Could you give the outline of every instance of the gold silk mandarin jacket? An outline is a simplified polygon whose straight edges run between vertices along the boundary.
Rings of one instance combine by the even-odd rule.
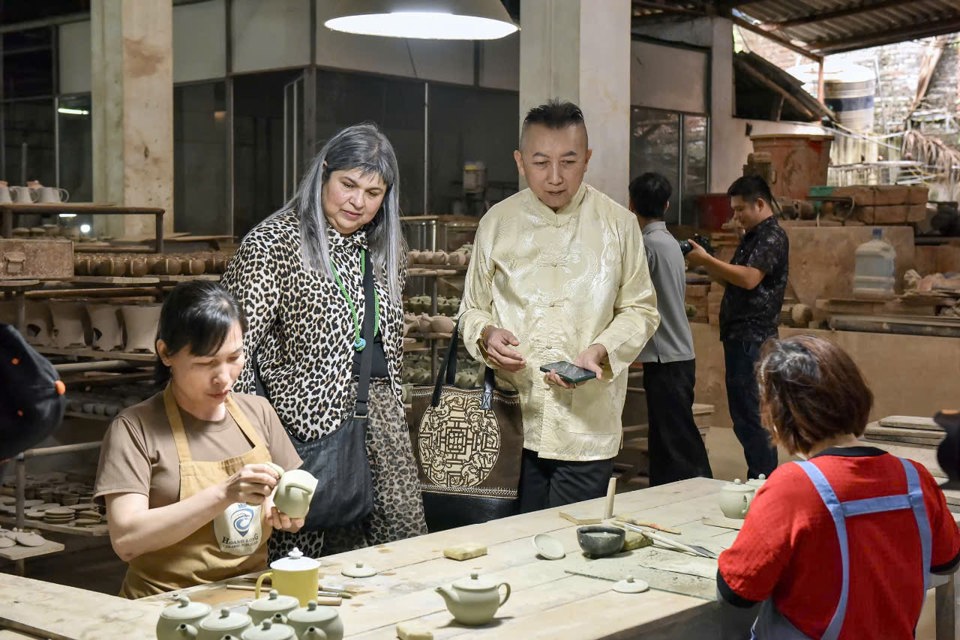
[[[478,342],[484,326],[493,325],[515,333],[527,367],[516,373],[497,369],[497,379],[518,389],[524,425],[524,446],[546,458],[576,462],[614,458],[622,443],[621,415],[625,399],[628,369],[659,325],[655,291],[650,278],[640,227],[634,215],[602,193],[584,183],[568,206],[555,213],[527,188],[491,208],[480,221],[460,310],[460,325],[465,346],[474,358],[488,364]],[[606,348],[608,358],[603,381],[590,381],[568,390],[546,384],[539,366],[561,360],[573,361],[584,349],[597,342]]]

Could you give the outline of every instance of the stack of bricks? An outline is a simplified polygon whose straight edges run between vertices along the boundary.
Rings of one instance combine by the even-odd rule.
[[[713,282],[710,286],[707,296],[707,307],[708,323],[712,325],[719,325],[719,317],[721,304],[724,293],[724,287],[721,283]]]
[[[709,314],[708,303],[708,295],[711,285],[710,283],[697,282],[691,283],[686,284],[685,304],[694,308],[696,312],[691,316],[688,312],[688,317],[691,322],[707,323]]]
[[[921,222],[926,218],[926,208],[928,196],[928,188],[923,186],[895,185],[854,185],[842,187],[835,187],[830,191],[832,196],[853,198],[854,206],[852,217],[866,224],[882,225],[887,224],[901,224]]]

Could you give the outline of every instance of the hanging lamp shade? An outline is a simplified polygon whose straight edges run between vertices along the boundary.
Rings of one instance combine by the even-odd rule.
[[[334,9],[324,24],[329,29],[357,34],[407,38],[458,40],[485,40],[502,38],[518,30],[507,11],[499,0],[338,0]]]

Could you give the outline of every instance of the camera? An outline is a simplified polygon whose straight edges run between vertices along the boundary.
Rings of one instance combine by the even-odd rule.
[[[703,236],[699,234],[695,234],[692,239],[706,251],[709,255],[714,255],[714,250],[708,237]],[[686,256],[693,248],[689,241],[685,240],[680,240],[679,243],[682,254]]]

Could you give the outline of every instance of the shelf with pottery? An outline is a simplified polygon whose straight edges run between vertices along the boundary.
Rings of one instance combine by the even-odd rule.
[[[29,546],[17,545],[5,548],[0,548],[0,558],[10,561],[22,561],[30,558],[43,556],[64,551],[65,545],[56,541],[45,540],[42,545],[34,546]]]
[[[88,203],[45,202],[32,204],[16,203],[0,203],[0,236],[9,238],[14,236],[14,220],[17,216],[26,214],[41,215],[51,215],[63,213],[69,213],[89,215],[153,215],[155,219],[154,249],[158,253],[163,252],[163,219],[165,210],[161,208]]]
[[[44,355],[52,355],[98,359],[121,360],[133,362],[146,362],[153,363],[156,359],[155,353],[151,352],[141,351],[137,352],[115,351],[104,351],[86,347],[65,347],[35,346],[36,351]]]

